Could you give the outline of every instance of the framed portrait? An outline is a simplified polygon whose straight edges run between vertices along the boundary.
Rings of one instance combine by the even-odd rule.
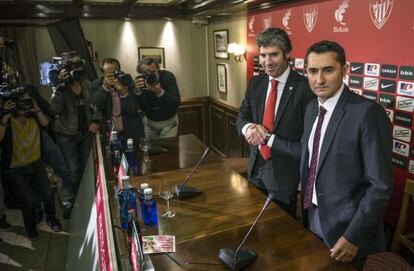
[[[226,94],[227,92],[227,76],[226,65],[224,64],[218,63],[217,66],[217,83],[218,91],[221,93]]]
[[[222,59],[229,59],[229,53],[227,52],[228,42],[228,30],[218,30],[213,32],[214,36],[214,42],[215,58]]]
[[[142,58],[147,58],[151,57],[155,59],[158,63],[160,67],[160,68],[165,69],[165,57],[164,48],[162,47],[138,47],[138,58],[139,62]]]

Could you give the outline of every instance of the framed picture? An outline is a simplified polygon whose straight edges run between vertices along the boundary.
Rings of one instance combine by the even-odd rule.
[[[165,57],[164,48],[162,47],[138,47],[138,58],[139,62],[142,58],[147,58],[151,57],[155,59],[158,63],[160,67],[160,68],[165,69]]]
[[[217,66],[217,81],[218,91],[224,94],[227,93],[227,76],[226,65],[224,64],[218,63]]]
[[[214,31],[214,44],[215,54],[215,58],[222,59],[229,59],[229,53],[227,52],[228,42],[228,30],[216,30],[218,31]]]

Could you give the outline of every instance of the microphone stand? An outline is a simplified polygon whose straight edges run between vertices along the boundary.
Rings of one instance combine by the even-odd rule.
[[[190,172],[187,176],[183,183],[175,186],[175,192],[177,196],[178,199],[188,198],[191,197],[196,196],[202,193],[202,191],[196,188],[184,185],[187,183],[194,172],[207,155],[211,149],[209,148],[211,147],[207,147],[204,152],[200,159],[197,162]]]
[[[240,270],[252,263],[257,259],[257,255],[254,251],[246,249],[242,249],[243,246],[262,214],[272,200],[273,196],[272,194],[269,194],[264,205],[263,206],[259,214],[256,218],[246,235],[241,243],[235,251],[228,248],[224,248],[220,249],[219,253],[219,257],[231,270],[236,271]]]

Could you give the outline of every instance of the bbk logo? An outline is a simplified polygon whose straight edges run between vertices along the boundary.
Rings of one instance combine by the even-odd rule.
[[[316,24],[317,19],[318,15],[318,6],[314,5],[316,6],[312,6],[304,8],[303,9],[303,14],[304,22],[305,26],[309,33],[313,30]]]
[[[383,27],[390,15],[393,7],[394,1],[395,0],[369,0],[369,6],[370,16],[374,24],[377,28],[379,30]]]
[[[397,73],[398,67],[395,65],[382,65],[381,68],[381,73],[380,71],[381,77],[390,78],[397,78]]]
[[[343,1],[339,6],[337,10],[336,10],[334,14],[335,20],[342,26],[334,26],[333,31],[334,32],[349,32],[349,29],[347,25],[343,20],[344,18],[344,14],[349,6],[349,0],[343,0]]]
[[[412,121],[412,115],[410,114],[405,113],[401,112],[396,112],[395,115],[395,124],[402,125],[402,126],[411,127]]]
[[[361,74],[361,76],[364,72],[364,64],[362,63],[357,63],[351,62],[350,67],[350,73],[353,74]]]
[[[294,65],[295,69],[304,69],[304,59],[302,58],[295,58],[295,63]]]
[[[397,140],[393,140],[393,152],[404,156],[407,157],[409,156],[409,144]]]
[[[291,35],[292,33],[290,27],[288,26],[290,17],[291,17],[292,11],[292,9],[288,9],[285,14],[283,18],[282,19],[282,23],[285,28],[286,31],[288,35]]]
[[[414,97],[414,83],[412,82],[399,81],[398,84],[398,88],[397,92],[398,94],[407,96]]]
[[[413,112],[414,110],[414,99],[400,96],[397,96],[396,99],[396,103],[395,107],[398,111],[399,110],[407,112]]]
[[[360,89],[351,88],[351,92],[352,91],[357,94],[361,96],[363,95],[363,91]]]
[[[364,91],[363,97],[364,97],[370,100],[375,101],[376,101],[377,97],[377,93],[375,92],[368,91]]]
[[[364,77],[364,89],[377,91],[378,90],[379,80],[378,78],[366,77]]]
[[[389,117],[391,122],[393,121],[394,111],[390,109],[386,109],[388,108],[385,109],[388,116]]]
[[[380,65],[378,64],[370,63],[366,63],[365,66],[365,75],[370,76],[379,76],[380,72]]]
[[[404,169],[407,169],[407,165],[408,163],[406,158],[404,158],[397,156],[393,154],[392,157],[392,162],[394,166]]]
[[[255,16],[252,16],[249,21],[248,23],[249,33],[249,37],[255,37],[254,25],[255,21]]]
[[[380,91],[391,93],[395,93],[396,87],[396,82],[392,80],[382,79],[380,79]]]
[[[379,94],[379,103],[385,107],[390,107],[391,103],[392,105],[395,99],[393,95],[383,94]]]
[[[399,78],[401,79],[410,80],[414,80],[414,67],[410,66],[402,66],[400,67]]]
[[[349,79],[349,86],[355,88],[362,88],[363,84],[363,78],[358,76],[350,76]]]
[[[409,166],[408,169],[409,173],[414,174],[414,160],[410,160],[409,162]]]
[[[410,142],[411,136],[411,129],[395,125],[393,131],[393,137],[396,139],[398,139],[406,142]]]

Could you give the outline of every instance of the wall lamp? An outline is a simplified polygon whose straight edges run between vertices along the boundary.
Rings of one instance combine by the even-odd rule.
[[[246,60],[246,50],[243,45],[236,43],[231,43],[229,44],[228,45],[228,53],[233,54],[234,54],[234,58],[236,62],[241,62],[244,60]]]

